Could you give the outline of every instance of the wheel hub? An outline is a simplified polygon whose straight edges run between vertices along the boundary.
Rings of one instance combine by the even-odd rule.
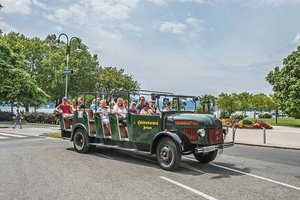
[[[170,157],[170,150],[168,146],[164,146],[161,150],[160,154],[161,158],[164,162],[169,161]]]

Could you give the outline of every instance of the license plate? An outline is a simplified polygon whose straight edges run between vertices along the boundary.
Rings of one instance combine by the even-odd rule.
[[[215,151],[215,146],[210,146],[206,147],[203,147],[203,152],[205,153]]]

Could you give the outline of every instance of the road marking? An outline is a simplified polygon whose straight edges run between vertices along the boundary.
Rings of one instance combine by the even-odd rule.
[[[160,178],[176,185],[190,191],[203,197],[210,200],[217,200],[217,199],[206,194],[190,187],[186,185],[182,184],[178,182],[163,176],[160,176]]]
[[[4,133],[0,132],[0,135],[6,136],[13,137],[21,138],[28,137],[28,136],[19,135],[13,134]]]
[[[9,137],[0,136],[0,139],[7,139]]]
[[[252,177],[263,180],[277,184],[300,191],[300,187],[298,187],[291,185],[281,182],[270,179],[256,175],[248,173],[234,169],[220,165],[216,164],[210,163],[210,165],[224,169],[235,172],[246,175]],[[192,158],[186,157],[183,158],[190,160],[197,161],[197,160]]]

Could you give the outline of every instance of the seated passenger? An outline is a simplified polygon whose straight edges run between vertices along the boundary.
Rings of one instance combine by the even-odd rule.
[[[130,105],[130,107],[128,111],[130,113],[137,113],[136,104],[136,102],[132,102]]]
[[[99,106],[100,105],[96,103],[96,99],[94,99],[93,98],[92,103],[90,107],[90,110],[94,111],[92,112],[94,113],[98,110]]]
[[[84,102],[82,97],[78,98],[78,109],[83,109],[87,108],[87,107]]]
[[[128,100],[124,100],[123,102],[123,106],[127,111],[128,109]]]
[[[144,103],[146,104],[144,105],[142,110],[140,112],[141,115],[151,115],[150,108],[148,103]]]
[[[64,101],[56,107],[55,111],[56,111],[63,115],[65,122],[65,127],[66,129],[70,129],[72,124],[71,122],[72,122],[70,118],[71,116],[69,115],[73,113],[73,109],[71,105],[68,102],[67,96],[66,98],[65,96],[62,100]]]
[[[119,121],[119,122],[124,124],[125,126],[126,124],[126,119],[125,121],[126,117],[127,111],[123,104],[123,100],[122,98],[118,98],[117,101],[116,105],[114,106],[113,113],[117,114]]]
[[[146,97],[142,96],[140,98],[140,102],[137,106],[137,113],[141,113],[140,112],[143,108],[143,107],[145,104],[146,103],[145,98]]]
[[[73,113],[73,109],[71,105],[68,102],[67,96],[66,98],[65,96],[62,100],[63,102],[57,106],[55,110],[60,113],[63,114],[71,114]]]
[[[109,111],[107,107],[106,101],[105,100],[101,100],[100,102],[100,106],[97,111],[96,113],[99,113],[101,117],[103,125],[108,129],[111,134],[111,132],[109,118]]]
[[[149,107],[150,109],[149,110],[151,114],[159,114],[160,112],[158,108],[157,110],[157,107],[155,105],[155,100],[151,100],[150,103]]]
[[[165,106],[163,110],[164,111],[171,111],[171,102],[167,102],[165,105]]]

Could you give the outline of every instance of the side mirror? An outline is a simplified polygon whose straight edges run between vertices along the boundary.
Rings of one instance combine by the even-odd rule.
[[[199,100],[199,97],[194,97],[193,100],[195,102]]]

